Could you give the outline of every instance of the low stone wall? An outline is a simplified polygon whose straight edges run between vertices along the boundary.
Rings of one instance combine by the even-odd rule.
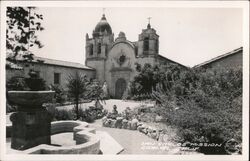
[[[95,134],[95,130],[94,128],[90,128],[88,127],[88,123],[79,121],[56,121],[51,123],[51,135],[66,132],[73,132],[73,138],[76,142],[76,145],[64,147],[63,146],[61,147],[44,144],[22,151],[21,150],[22,153],[31,154],[98,154],[100,150],[100,138],[98,138]]]
[[[167,142],[167,134],[164,134],[163,130],[161,129],[157,129],[153,127],[147,125],[143,123],[138,121],[137,119],[127,120],[122,117],[118,117],[115,119],[113,119],[105,117],[102,120],[102,125],[105,127],[115,128],[133,130],[137,130],[142,133],[146,135],[155,140],[162,142]]]

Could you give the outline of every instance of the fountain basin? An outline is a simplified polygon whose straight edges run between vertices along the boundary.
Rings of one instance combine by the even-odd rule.
[[[15,104],[20,106],[31,107],[40,106],[44,103],[49,102],[51,102],[55,92],[53,91],[8,91],[8,97],[9,101],[10,101]]]
[[[55,122],[51,122],[51,135],[61,134],[66,133],[72,132],[73,134],[72,138],[75,142],[75,145],[65,146],[61,146],[45,144],[41,144],[37,146],[21,151],[17,150],[13,150],[16,152],[14,153],[29,154],[99,154],[100,150],[100,138],[95,134],[95,130],[94,128],[90,128],[88,127],[88,123],[79,121],[53,121]]]

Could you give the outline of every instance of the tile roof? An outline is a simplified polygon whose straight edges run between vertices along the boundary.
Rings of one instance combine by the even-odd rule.
[[[158,56],[160,59],[164,59],[172,63],[177,64],[185,68],[189,68],[186,66],[181,64],[170,59],[165,57],[165,56],[159,54]]]
[[[193,68],[201,67],[208,64],[219,60],[232,55],[241,52],[239,51],[243,51],[243,47],[239,47],[241,48],[238,48],[234,50],[224,54],[216,57],[207,61],[204,62],[200,64],[194,66]]]
[[[33,62],[38,63],[40,62],[45,64],[52,65],[60,66],[69,67],[78,68],[80,69],[95,70],[95,69],[89,67],[82,64],[73,62],[58,60],[54,59],[50,59],[41,57],[34,56],[34,58]]]

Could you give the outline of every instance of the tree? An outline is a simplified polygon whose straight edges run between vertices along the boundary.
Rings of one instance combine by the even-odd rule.
[[[88,84],[86,93],[85,94],[85,98],[86,98],[92,101],[95,101],[95,107],[100,107],[101,105],[100,106],[100,101],[102,101],[103,102],[105,98],[105,94],[102,87],[99,83],[100,82],[92,82]]]
[[[173,82],[177,80],[180,74],[180,71],[183,70],[179,65],[171,63],[168,63],[163,65],[159,65],[151,66],[152,65],[146,63],[142,68],[140,64],[137,64],[136,69],[138,73],[134,78],[134,79],[131,83],[131,94],[133,95],[150,94],[154,91],[159,87],[166,91],[170,90],[170,89],[173,84]]]
[[[75,108],[76,114],[76,119],[79,119],[79,103],[80,99],[83,95],[86,90],[87,84],[89,83],[87,79],[86,75],[82,75],[77,72],[76,71],[74,75],[70,74],[67,79],[68,81],[67,86],[69,95],[74,99]]]
[[[45,29],[41,26],[41,22],[43,19],[43,15],[37,13],[35,7],[7,7],[7,22],[6,41],[7,55],[7,59],[10,61],[16,61],[16,60],[18,56],[22,56],[23,60],[29,61],[33,59],[33,53],[30,52],[30,47],[37,46],[40,48],[43,47],[43,46],[39,40],[38,41],[37,31],[41,31]]]

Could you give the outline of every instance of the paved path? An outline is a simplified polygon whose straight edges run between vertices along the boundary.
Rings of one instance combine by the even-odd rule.
[[[130,107],[132,109],[134,108],[142,105],[153,106],[153,103],[148,103],[136,101],[128,101],[113,99],[109,99],[111,100],[106,100],[105,103],[100,103],[103,105],[104,109],[106,109],[110,112],[112,111],[113,107],[113,105],[116,105],[117,107],[117,109],[119,113],[125,110],[127,108],[125,107]],[[80,105],[80,108],[88,108],[90,106],[94,106],[94,101],[93,101],[89,103],[84,103]],[[62,108],[71,109],[75,106],[73,105],[67,105],[65,106],[59,106],[56,108]]]
[[[124,149],[120,154],[169,154],[170,148],[169,150],[169,146],[161,145],[159,146],[160,143],[141,133],[137,131],[132,130],[120,129],[104,127],[102,127],[101,122],[101,120],[96,120],[94,123],[90,124],[90,127],[94,127],[99,131],[104,131],[106,132],[114,138]]]

